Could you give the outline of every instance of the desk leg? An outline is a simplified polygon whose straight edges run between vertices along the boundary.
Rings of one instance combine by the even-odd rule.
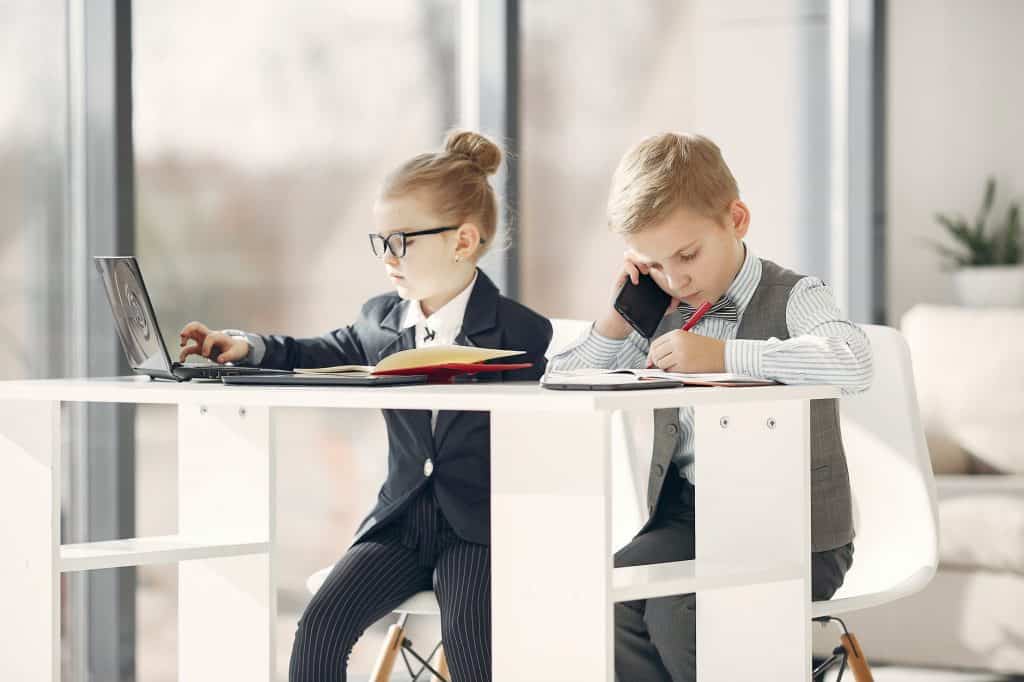
[[[186,561],[179,564],[179,679],[185,682],[222,682],[226,680],[272,680],[276,674],[274,655],[276,604],[274,577],[274,460],[271,452],[269,408],[259,407],[180,405],[178,413],[179,499],[179,534],[186,537],[208,538],[225,542],[268,542],[266,554]]]
[[[609,447],[610,422],[608,414],[505,411],[492,412],[492,511],[491,516],[494,679],[498,682],[560,681],[611,682],[613,672],[611,576],[612,561],[610,520]]]
[[[57,681],[60,677],[60,476],[61,442],[60,402],[2,400],[0,404],[0,585],[3,609],[0,621],[0,679]]]
[[[809,445],[809,403],[805,401],[780,401],[703,407],[695,408],[696,482],[696,554],[699,565],[757,567],[782,566],[791,579],[762,584],[699,592],[697,596],[697,669],[700,682],[722,682],[754,678],[770,680],[809,680],[811,663]]]

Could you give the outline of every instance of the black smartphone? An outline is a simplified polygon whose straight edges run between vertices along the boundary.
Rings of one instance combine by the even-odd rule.
[[[639,333],[646,338],[651,338],[657,329],[671,301],[671,296],[662,290],[649,275],[641,274],[635,286],[628,276],[613,305],[616,311]]]

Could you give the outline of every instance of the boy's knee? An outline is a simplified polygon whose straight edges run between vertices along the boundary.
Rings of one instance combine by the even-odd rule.
[[[672,640],[686,642],[695,642],[696,622],[696,603],[695,594],[686,594],[647,600],[644,608],[643,619],[646,626],[651,635],[652,640],[666,642]]]

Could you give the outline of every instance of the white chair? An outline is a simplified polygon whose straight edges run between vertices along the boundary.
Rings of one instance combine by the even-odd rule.
[[[645,471],[638,471],[633,455],[634,449],[629,419],[621,413],[615,413],[612,424],[614,448],[612,473],[613,477],[614,533],[617,540],[625,542],[641,525],[644,513],[643,492],[639,485],[644,479]],[[442,643],[436,646],[433,654],[423,657],[416,653],[405,636],[405,625],[409,616],[439,616],[439,607],[434,592],[429,590],[418,593],[401,604],[394,611],[400,618],[390,627],[371,674],[369,682],[387,682],[399,654],[407,652],[417,658],[420,665],[419,675],[426,669],[434,673],[434,681],[447,682],[449,673]],[[552,321],[553,335],[546,354],[548,358],[560,351],[580,336],[592,322],[580,320],[556,319]],[[306,586],[311,594],[316,594],[334,566],[328,566],[313,574],[307,579]],[[431,660],[436,662],[428,666]]]
[[[848,636],[838,615],[885,604],[923,589],[936,573],[938,558],[938,519],[934,478],[920,417],[909,348],[900,331],[886,326],[861,325],[871,342],[875,375],[869,391],[840,399],[841,428],[850,473],[856,533],[854,562],[841,588],[831,600],[812,603],[812,616],[819,624],[834,619],[844,628],[842,652],[838,647],[816,675],[845,656],[858,680],[871,678],[856,639]],[[863,663],[862,673],[858,674],[858,666]]]

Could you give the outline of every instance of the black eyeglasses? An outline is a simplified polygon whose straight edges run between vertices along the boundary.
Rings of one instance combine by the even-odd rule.
[[[383,257],[389,249],[396,258],[405,257],[407,245],[407,238],[435,234],[458,229],[460,226],[445,226],[435,228],[406,232],[394,232],[386,236],[372,233],[368,234],[374,255],[378,257]]]

